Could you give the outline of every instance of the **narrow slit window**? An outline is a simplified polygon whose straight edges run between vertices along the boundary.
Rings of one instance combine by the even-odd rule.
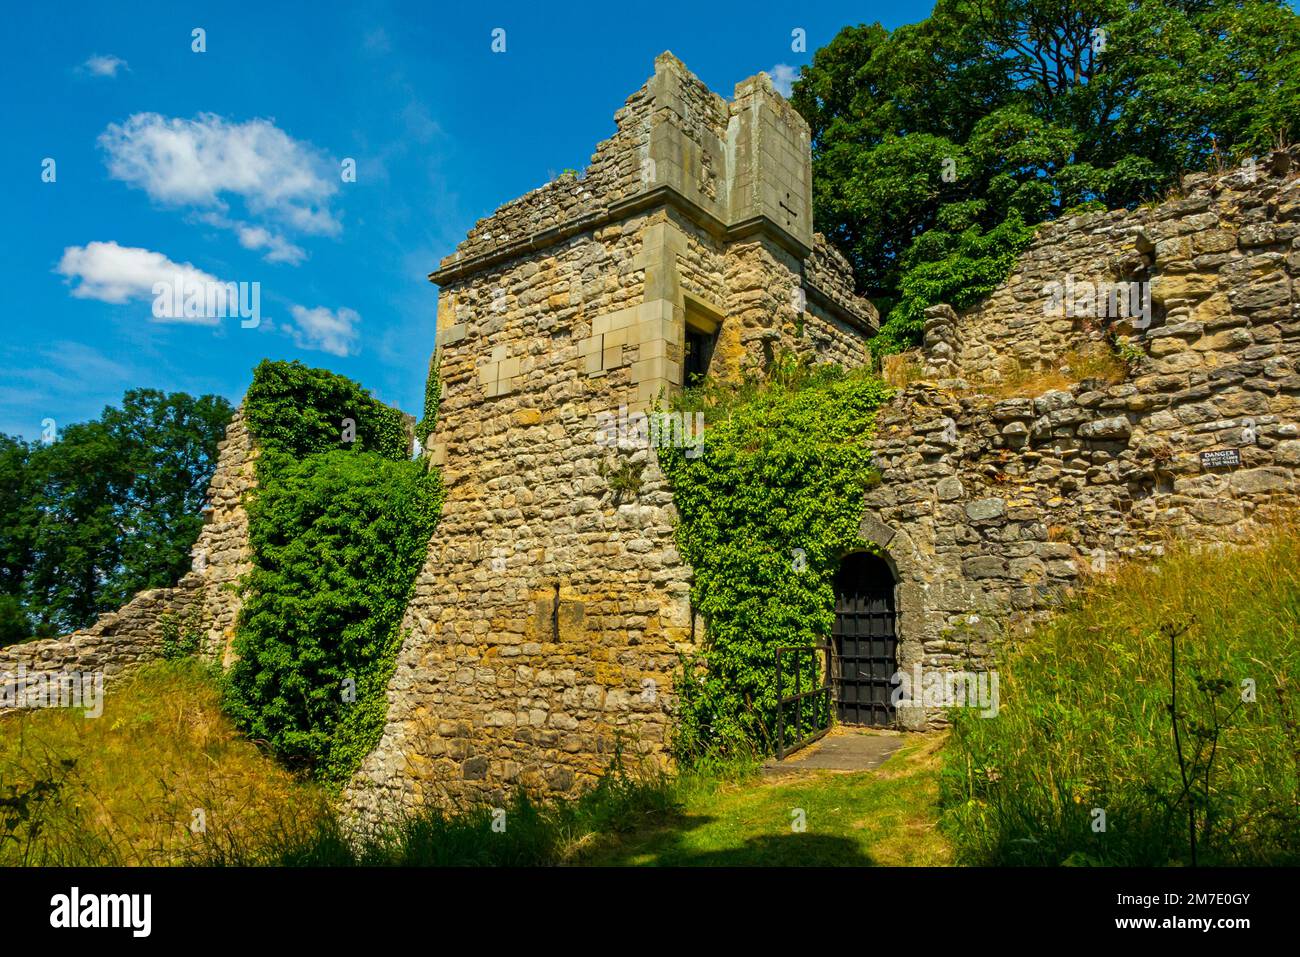
[[[684,365],[683,370],[685,387],[699,386],[707,375],[714,348],[715,335],[687,325],[685,333]]]

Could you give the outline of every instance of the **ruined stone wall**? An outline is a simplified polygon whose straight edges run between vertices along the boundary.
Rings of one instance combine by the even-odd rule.
[[[236,625],[242,602],[237,590],[238,583],[252,567],[247,499],[256,487],[255,448],[241,408],[236,412],[219,447],[218,463],[208,490],[208,501],[204,511],[205,524],[192,550],[193,573],[199,576],[202,596],[198,622],[204,633],[199,652],[203,657],[230,665]]]
[[[1293,172],[1300,163],[1300,149],[1277,152],[1258,165],[1225,175],[1195,174],[1184,177],[1180,196],[1156,207],[1090,213],[1043,224],[1009,279],[984,302],[956,318],[951,344],[961,376],[973,382],[1000,383],[1014,370],[1048,371],[1087,341],[1101,339],[1109,318],[1051,303],[1047,287],[1053,283],[1150,282],[1151,322],[1121,323],[1122,331],[1152,337],[1163,327],[1192,323],[1211,335],[1199,341],[1198,352],[1214,351],[1230,342],[1242,316],[1272,309],[1266,318],[1281,318],[1288,300],[1286,261],[1294,256],[1296,186]]]
[[[131,666],[161,657],[164,640],[164,623],[168,615],[178,628],[200,611],[203,593],[196,575],[189,572],[176,587],[149,590],[139,593],[126,606],[101,616],[89,627],[64,636],[27,642],[0,649],[0,680],[13,680],[21,671],[30,677],[40,673],[101,673],[110,679]]]
[[[388,728],[345,793],[352,810],[364,818],[475,796],[496,798],[518,785],[540,794],[570,794],[606,769],[621,738],[630,757],[664,758],[674,671],[699,638],[689,602],[690,572],[675,549],[672,499],[652,448],[625,433],[628,419],[683,388],[687,329],[715,335],[709,374],[723,379],[765,364],[785,349],[850,363],[866,358],[860,341],[876,324],[876,312],[845,285],[846,264],[813,238],[807,127],[761,76],[738,85],[731,103],[712,93],[668,53],[656,59],[655,74],[616,116],[619,132],[599,146],[590,169],[510,203],[481,223],[431,277],[440,287],[436,357],[443,388],[439,419],[427,447],[446,484],[446,503],[403,623],[406,635],[388,691]],[[610,445],[610,427],[624,425],[623,446]]]
[[[243,502],[255,485],[252,444],[241,410],[237,410],[219,447],[218,460],[208,492],[205,523],[192,550],[193,566],[174,587],[143,591],[118,610],[101,615],[92,625],[65,636],[36,640],[0,649],[0,676],[16,673],[21,666],[29,674],[40,672],[102,672],[111,678],[130,666],[161,657],[169,622],[175,637],[198,634],[200,655],[228,662],[229,646],[241,602],[233,587],[250,566],[247,513]]]
[[[1132,216],[1109,214],[1060,225],[1027,253],[1015,276],[984,307],[960,318],[944,307],[932,309],[927,323],[928,365],[943,377],[905,390],[877,419],[876,457],[884,480],[868,494],[863,538],[881,544],[897,570],[901,668],[980,670],[992,664],[1001,632],[1050,609],[1082,578],[1123,560],[1157,554],[1172,539],[1249,544],[1300,494],[1300,334],[1300,178],[1286,155],[1273,158],[1253,184],[1238,175],[1194,178],[1185,197]],[[1053,366],[1084,332],[1043,316],[1040,285],[1101,256],[1143,260],[1159,312],[1149,328],[1128,330],[1140,356],[1123,382],[1087,381],[1034,396],[994,399],[978,388],[1000,352],[1013,352],[1019,361]],[[899,715],[913,727],[940,717],[918,711]],[[1201,460],[1204,452],[1226,452],[1227,464]]]

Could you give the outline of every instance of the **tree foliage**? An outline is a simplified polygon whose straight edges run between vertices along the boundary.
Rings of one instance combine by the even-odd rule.
[[[189,552],[202,526],[201,508],[216,462],[217,448],[233,411],[225,398],[139,389],[126,392],[120,407],[106,407],[99,419],[66,427],[56,441],[44,445],[0,435],[0,595],[5,596],[0,622],[0,644],[36,634],[58,634],[88,625],[100,614],[121,606],[140,590],[171,585],[190,568]]]
[[[888,32],[877,23],[846,28],[816,54],[794,87],[792,99],[813,130],[815,221],[852,260],[860,289],[889,314],[875,348],[890,352],[918,342],[924,308],[942,300],[959,307],[975,303],[1005,278],[1036,224],[1087,202],[1130,207],[1177,183],[1178,174],[1218,161],[1237,162],[1300,135],[1300,17],[1278,0],[1141,0],[939,0],[929,19]]]

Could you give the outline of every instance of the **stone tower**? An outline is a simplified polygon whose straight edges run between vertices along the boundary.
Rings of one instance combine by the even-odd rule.
[[[442,384],[441,412],[427,452],[444,473],[447,501],[404,621],[406,636],[389,690],[388,728],[348,790],[361,813],[525,786],[536,792],[568,792],[605,768],[620,738],[626,751],[657,757],[663,753],[674,671],[701,634],[689,603],[690,571],[674,548],[672,497],[650,448],[612,448],[598,439],[598,416],[635,413],[703,375],[729,379],[788,350],[850,367],[867,362],[866,339],[878,325],[874,307],[853,295],[849,264],[812,230],[809,127],[761,74],[738,84],[731,103],[711,92],[668,52],[656,58],[654,75],[616,115],[617,132],[600,145],[581,179],[568,174],[510,203],[480,223],[429,278],[440,287],[435,357]]]

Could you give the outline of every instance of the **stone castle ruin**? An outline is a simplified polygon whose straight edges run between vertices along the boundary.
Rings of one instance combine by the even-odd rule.
[[[679,657],[705,641],[705,624],[690,606],[691,571],[675,549],[673,498],[649,442],[608,440],[607,429],[704,376],[730,380],[787,352],[852,368],[867,364],[878,313],[855,293],[848,262],[813,230],[808,126],[761,75],[738,84],[730,102],[712,93],[670,54],[659,56],[653,77],[627,101],[583,176],[565,175],[483,219],[429,277],[440,287],[435,355],[443,402],[425,453],[442,471],[447,498],[403,622],[405,638],[388,691],[387,730],[344,794],[360,817],[524,788],[564,795],[591,783],[621,746],[655,759],[664,756]],[[1083,579],[1118,561],[1157,554],[1175,537],[1218,543],[1251,542],[1297,496],[1300,465],[1300,152],[1281,150],[1251,170],[1185,177],[1181,194],[1155,207],[1080,215],[1043,225],[1008,281],[982,304],[960,315],[944,305],[929,310],[916,378],[878,412],[873,452],[883,480],[867,493],[860,554],[845,555],[837,610],[835,691],[841,721],[924,729],[944,714],[926,701],[891,700],[893,673],[987,671],[1006,629],[1045,613]],[[256,451],[239,416],[227,432],[193,569],[175,588],[146,593],[82,633],[0,649],[0,670],[102,667],[110,671],[159,653],[163,608],[200,621],[205,655],[227,659],[240,607],[232,586],[249,568],[245,504]],[[1076,376],[1055,388],[1017,393],[1008,383],[1069,364],[1082,343],[1108,344],[1116,330],[1128,334],[1127,374],[1114,381]],[[1135,292],[1119,315],[1059,293],[1072,283]],[[621,496],[610,475],[636,476]]]
[[[732,103],[711,92],[668,53],[656,59],[654,75],[616,115],[617,133],[599,146],[583,178],[566,176],[504,206],[478,225],[429,278],[440,286],[436,356],[444,396],[428,452],[441,467],[447,492],[442,517],[403,625],[409,632],[390,687],[388,728],[350,790],[366,810],[517,786],[566,793],[607,767],[620,735],[651,755],[663,752],[678,659],[703,637],[689,600],[691,572],[674,548],[672,496],[650,448],[615,449],[598,432],[609,417],[633,414],[705,373],[726,378],[788,350],[855,367],[869,361],[866,341],[879,322],[873,306],[853,295],[849,264],[812,230],[809,127],[761,75],[738,84]],[[642,472],[634,502],[615,503],[603,471],[623,463]]]

